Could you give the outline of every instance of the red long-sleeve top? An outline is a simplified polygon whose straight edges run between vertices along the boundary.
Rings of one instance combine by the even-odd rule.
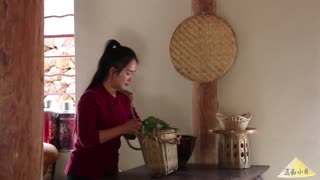
[[[92,179],[97,179],[104,176],[113,175],[118,172],[118,165],[119,155],[118,151],[121,143],[119,136],[102,144],[99,141],[99,130],[105,130],[125,123],[132,118],[130,106],[130,100],[128,96],[118,91],[115,98],[101,84],[93,88],[88,90],[83,94],[78,103],[76,122],[77,126],[76,128],[77,136],[74,150],[71,154],[65,170],[65,174],[74,174]]]

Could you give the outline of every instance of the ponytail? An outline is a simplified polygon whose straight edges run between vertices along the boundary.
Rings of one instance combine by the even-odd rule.
[[[121,44],[117,41],[113,39],[109,40],[106,44],[105,51],[108,51],[114,48],[120,48],[121,46]]]

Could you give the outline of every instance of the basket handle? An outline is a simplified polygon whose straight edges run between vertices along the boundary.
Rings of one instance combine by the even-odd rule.
[[[140,148],[136,147],[135,147],[130,143],[129,139],[125,138],[126,141],[129,147],[135,150],[142,150],[141,146]]]
[[[157,140],[161,143],[166,144],[164,143],[171,144],[180,144],[180,137],[176,137],[178,138],[174,138],[165,140],[159,140],[161,139]]]
[[[122,92],[128,96],[130,100],[130,111],[133,119],[138,119],[135,114],[133,105],[132,100],[133,102],[133,94],[131,92],[123,90]],[[125,138],[126,141],[129,147],[135,150],[142,150],[141,146],[140,148],[135,147],[130,143],[129,139]]]

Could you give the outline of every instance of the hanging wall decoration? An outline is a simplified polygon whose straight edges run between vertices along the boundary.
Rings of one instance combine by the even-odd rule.
[[[230,68],[234,62],[237,51],[235,34],[227,23],[221,18],[211,15],[196,15],[188,18],[181,23],[176,29],[172,36],[170,44],[170,54],[172,62],[175,68],[181,75],[190,80],[200,82],[209,82],[221,78]]]

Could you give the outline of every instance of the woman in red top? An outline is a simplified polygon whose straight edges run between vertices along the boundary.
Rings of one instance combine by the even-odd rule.
[[[98,68],[89,86],[78,102],[76,125],[77,138],[75,144],[75,148],[70,157],[65,170],[68,180],[90,179],[98,179],[107,176],[111,176],[118,173],[118,152],[121,143],[120,136],[127,134],[137,134],[141,126],[141,121],[132,117],[130,102],[129,97],[120,90],[126,90],[132,81],[133,75],[137,68],[138,60],[134,51],[127,47],[121,45],[115,40],[109,40],[106,46],[103,54],[99,61]]]

